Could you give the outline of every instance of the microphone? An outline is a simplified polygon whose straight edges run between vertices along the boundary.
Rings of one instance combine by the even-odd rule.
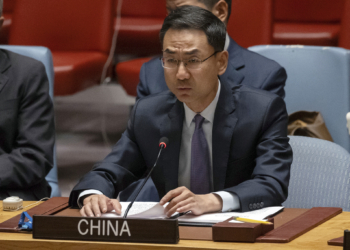
[[[146,183],[150,176],[156,166],[161,153],[163,149],[165,149],[169,141],[167,137],[162,137],[159,142],[159,145],[160,149],[156,160],[154,165],[150,171],[149,172],[147,176],[144,180],[141,186],[137,192],[137,193],[132,201],[128,206],[123,217],[124,219],[126,218],[128,213],[132,206],[139,194],[142,189]]]

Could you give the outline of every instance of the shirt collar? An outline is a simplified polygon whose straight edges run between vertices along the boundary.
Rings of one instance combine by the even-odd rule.
[[[230,41],[228,33],[226,33],[226,37],[224,49],[226,52],[229,46],[230,42]]]
[[[218,101],[221,88],[221,84],[219,79],[218,89],[216,95],[212,102],[209,104],[207,108],[200,113],[202,117],[203,117],[208,121],[212,123],[213,123],[214,119],[215,111]],[[190,127],[192,121],[194,117],[197,113],[193,111],[184,103],[183,102],[185,113],[185,120],[187,127]]]

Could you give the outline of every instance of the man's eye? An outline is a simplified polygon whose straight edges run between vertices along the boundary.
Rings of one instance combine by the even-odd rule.
[[[192,58],[194,59],[189,59],[188,62],[190,64],[196,64],[200,62],[200,60],[198,59]]]
[[[168,63],[175,64],[177,63],[177,60],[172,58],[170,58],[166,59],[167,64]]]

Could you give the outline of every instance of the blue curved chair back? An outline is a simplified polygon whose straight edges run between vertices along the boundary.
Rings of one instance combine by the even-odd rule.
[[[346,125],[346,115],[350,110],[350,51],[345,49],[332,47],[308,46],[295,46],[269,45],[267,46],[254,46],[249,48],[249,50],[256,52],[277,62],[285,68],[288,76],[285,88],[286,95],[285,100],[288,113],[302,110],[313,111],[320,111],[325,121],[327,127],[335,143],[340,145],[350,152],[350,137]]]
[[[48,48],[44,47],[36,46],[20,46],[4,45],[0,45],[0,48],[4,49],[26,56],[30,57],[42,62],[44,64],[46,72],[48,77],[49,83],[49,89],[50,95],[53,102],[54,80],[54,72],[52,56],[51,52]],[[56,157],[56,146],[55,144],[53,155],[54,165],[53,167],[46,177],[46,179],[51,187],[51,197],[57,197],[61,196],[61,193],[58,184],[57,166]]]
[[[289,194],[287,200],[282,204],[286,207],[291,208],[333,207],[341,207],[345,211],[350,211],[350,154],[342,147],[334,143],[324,140],[313,138],[297,136],[290,136],[290,144],[293,150],[293,162],[291,168],[291,175],[289,187]]]

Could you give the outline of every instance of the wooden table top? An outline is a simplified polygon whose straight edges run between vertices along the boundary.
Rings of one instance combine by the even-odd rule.
[[[154,249],[184,249],[188,250],[193,249],[224,249],[261,250],[265,249],[272,250],[312,249],[323,250],[341,250],[343,247],[331,246],[327,245],[328,240],[342,236],[345,229],[350,229],[350,212],[345,212],[335,217],[289,243],[284,244],[268,243],[242,243],[220,242],[189,240],[180,240],[179,244],[174,245],[156,244],[132,243],[97,242],[89,241],[75,241],[53,240],[43,240],[33,239],[31,233],[0,233],[0,250],[17,249],[85,249],[107,249],[105,250],[113,249],[124,250],[145,249],[149,250]],[[24,211],[10,212],[0,210],[0,223]],[[24,202],[25,206],[34,202]],[[0,206],[2,208],[2,200]]]

